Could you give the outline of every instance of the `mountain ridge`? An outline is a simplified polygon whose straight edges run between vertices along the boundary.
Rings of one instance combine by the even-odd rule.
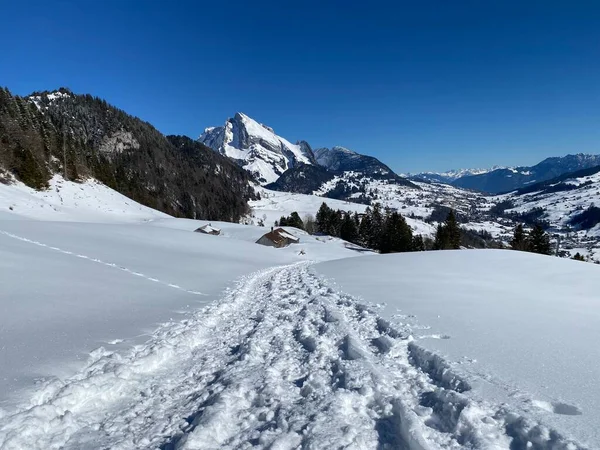
[[[35,92],[27,97],[13,95],[7,88],[0,88],[0,166],[30,187],[44,189],[54,174],[60,174],[73,181],[95,178],[120,193],[142,204],[174,216],[237,221],[250,210],[247,201],[255,197],[248,174],[227,158],[217,154],[205,146],[188,138],[167,137],[151,125],[109,104],[104,100],[89,94],[78,95],[65,88],[54,91]]]
[[[600,165],[600,155],[579,153],[556,157],[549,157],[532,166],[524,166],[509,168],[500,168],[483,174],[466,176],[451,182],[453,186],[476,190],[492,194],[497,194],[522,188],[529,184],[542,182],[567,173]]]

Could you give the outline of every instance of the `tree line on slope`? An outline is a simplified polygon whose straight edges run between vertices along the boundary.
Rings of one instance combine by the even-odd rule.
[[[289,226],[305,230],[311,233],[319,233],[334,236],[355,244],[384,253],[432,250],[449,250],[464,247],[473,247],[474,239],[480,237],[484,240],[492,237],[487,233],[478,233],[462,228],[458,223],[455,212],[450,208],[444,221],[439,223],[433,240],[419,234],[415,235],[402,215],[390,209],[384,209],[378,204],[368,207],[364,214],[333,209],[323,202],[314,220],[310,215],[303,220],[296,211],[287,216],[282,216],[275,226]],[[515,229],[513,238],[510,243],[510,249],[549,255],[552,251],[550,237],[541,224],[536,224],[527,234],[522,224],[518,224]],[[504,248],[500,243],[494,248]],[[581,255],[574,259],[582,259]]]
[[[44,189],[53,175],[58,173],[73,182],[93,177],[135,201],[175,216],[202,219],[236,221],[249,212],[248,199],[256,198],[249,174],[233,162],[197,142],[182,136],[165,136],[149,124],[110,105],[106,101],[90,95],[76,95],[64,88],[51,95],[47,92],[35,93],[30,97],[22,97],[11,94],[7,88],[0,88],[0,169],[4,169],[17,179],[34,189]]]
[[[290,226],[305,230],[311,233],[319,233],[337,237],[352,243],[383,253],[435,250],[460,249],[462,240],[471,238],[471,234],[459,227],[454,211],[450,210],[444,222],[439,224],[433,240],[419,234],[415,235],[403,216],[399,213],[390,209],[383,209],[379,203],[367,208],[364,214],[331,209],[324,201],[314,219],[308,217],[303,221],[296,211],[289,216],[283,217],[274,224],[278,226]]]
[[[515,227],[512,239],[509,246],[514,250],[523,251],[547,255],[551,254],[551,250],[550,237],[541,224],[538,223],[534,225],[527,235],[524,230],[523,224],[519,224]]]

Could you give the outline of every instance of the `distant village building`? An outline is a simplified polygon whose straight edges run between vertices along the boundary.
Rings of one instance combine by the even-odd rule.
[[[262,245],[269,246],[279,248],[285,247],[291,244],[299,243],[299,239],[286,231],[282,228],[273,229],[273,227],[270,232],[265,234],[255,242]]]
[[[205,224],[194,231],[200,233],[212,235],[220,235],[221,231],[221,230],[215,227],[214,227],[210,224]]]

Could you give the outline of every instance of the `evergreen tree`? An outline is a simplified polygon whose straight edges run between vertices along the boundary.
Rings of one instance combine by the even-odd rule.
[[[518,250],[523,251],[527,250],[527,242],[524,230],[522,224],[518,224],[515,228],[513,238],[510,243],[512,250]]]
[[[571,258],[574,260],[581,261],[585,261],[585,257],[578,252]]]
[[[396,212],[388,212],[385,217],[383,230],[381,235],[378,240],[379,244],[378,250],[382,253],[399,252],[404,252],[411,251],[413,247],[413,240],[412,231],[402,216]]]
[[[288,226],[298,228],[304,230],[304,224],[297,212],[292,212],[289,217],[282,216],[279,221],[279,226]]]
[[[461,231],[456,219],[454,211],[450,210],[444,223],[438,225],[435,237],[434,246],[433,245],[434,250],[459,249],[460,247],[461,235]]]
[[[447,243],[448,241],[444,224],[438,224],[434,240],[433,247],[434,250],[443,250],[447,249]]]
[[[371,240],[372,223],[371,218],[371,210],[368,206],[361,220],[359,226],[359,244],[365,247],[369,247],[369,244]]]
[[[549,236],[544,230],[540,224],[536,224],[530,232],[528,238],[527,243],[528,251],[535,253],[543,254],[548,255],[551,253],[550,240]]]
[[[368,247],[374,249],[378,249],[381,245],[380,241],[382,237],[383,233],[384,223],[384,218],[381,210],[381,206],[379,203],[375,203],[371,211],[371,219],[370,217],[371,225],[371,229],[369,234]]]
[[[316,214],[315,224],[317,232],[327,234],[330,228],[330,220],[332,211],[324,201]]]
[[[412,251],[425,251],[425,244],[423,238],[421,234],[417,235],[416,234],[413,238],[412,247]]]
[[[460,238],[461,234],[459,225],[458,225],[454,211],[450,209],[450,211],[445,222],[445,226],[448,243],[448,248],[453,249],[460,249]]]
[[[348,214],[344,214],[340,228],[340,237],[348,242],[357,243],[359,239],[358,229],[354,220],[351,214],[347,213]]]
[[[329,235],[339,237],[341,232],[341,228],[344,214],[341,210],[331,210],[330,214],[329,231]]]

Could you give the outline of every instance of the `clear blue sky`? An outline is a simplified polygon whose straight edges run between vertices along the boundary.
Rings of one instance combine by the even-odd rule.
[[[600,153],[600,2],[580,0],[558,1],[510,0],[359,2],[297,2],[78,0],[80,1],[2,1],[0,83],[18,94],[66,86],[78,93],[91,93],[155,125],[162,133],[198,136],[206,126],[220,125],[237,111],[243,111],[290,140],[306,139],[313,147],[341,145],[376,156],[399,172],[534,163],[544,157],[579,152]]]

